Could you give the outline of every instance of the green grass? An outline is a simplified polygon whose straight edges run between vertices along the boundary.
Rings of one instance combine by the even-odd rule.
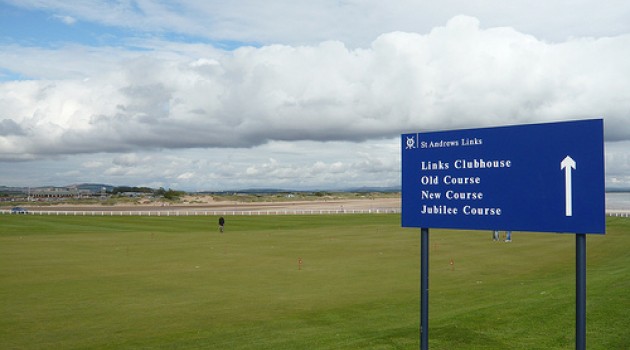
[[[400,228],[399,215],[364,215],[227,217],[226,233],[219,235],[215,217],[70,217],[2,215],[0,221],[0,349],[419,349],[419,230]],[[491,242],[491,232],[430,230],[430,349],[565,349],[575,347],[575,236],[560,234],[514,233],[512,244]],[[630,349],[630,293],[630,219],[608,218],[606,236],[587,236],[587,348],[592,349]]]

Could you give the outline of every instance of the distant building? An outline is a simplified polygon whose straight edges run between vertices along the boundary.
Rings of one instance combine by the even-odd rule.
[[[38,188],[30,189],[29,197],[36,200],[39,199],[49,199],[78,198],[87,198],[92,196],[92,192],[88,190],[80,189],[76,187],[42,187]]]

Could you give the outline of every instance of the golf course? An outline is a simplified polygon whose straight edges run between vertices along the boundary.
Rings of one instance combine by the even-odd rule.
[[[400,228],[400,214],[373,214],[226,216],[225,233],[219,233],[216,216],[45,216],[0,214],[0,349],[415,349],[419,349],[420,230]],[[490,231],[430,230],[430,349],[572,349],[575,345],[575,236],[570,234],[513,232],[511,242],[494,242]],[[630,349],[630,218],[607,217],[607,235],[587,235],[587,349]]]

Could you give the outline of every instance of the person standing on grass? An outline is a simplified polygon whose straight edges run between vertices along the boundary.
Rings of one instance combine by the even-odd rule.
[[[224,231],[225,219],[222,217],[220,217],[219,220],[219,230],[222,234]]]

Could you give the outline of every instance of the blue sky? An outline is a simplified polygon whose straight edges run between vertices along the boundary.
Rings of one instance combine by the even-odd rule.
[[[80,20],[73,16],[43,9],[22,8],[5,3],[0,3],[0,23],[2,23],[2,43],[47,48],[58,48],[69,44],[91,46],[120,46],[132,50],[137,49],[129,39],[134,38],[159,38],[166,41],[192,43],[203,43],[227,50],[231,50],[245,45],[256,46],[256,43],[241,42],[232,40],[213,40],[206,37],[180,32],[144,30],[135,26],[115,25],[109,25],[103,23]]]
[[[266,1],[198,1],[136,0],[118,1],[0,0],[0,185],[17,186],[58,185],[87,182],[200,190],[270,187],[328,189],[368,186],[396,186],[400,184],[400,133],[604,117],[605,124],[607,187],[630,187],[630,4],[624,1],[547,1],[533,8],[528,1],[375,1]]]
[[[43,10],[31,10],[3,4],[1,9],[0,20],[2,24],[2,42],[9,44],[55,48],[71,43],[92,46],[113,46],[124,45],[124,38],[140,34],[129,28],[105,26],[98,23],[79,21],[73,17],[54,14]]]

